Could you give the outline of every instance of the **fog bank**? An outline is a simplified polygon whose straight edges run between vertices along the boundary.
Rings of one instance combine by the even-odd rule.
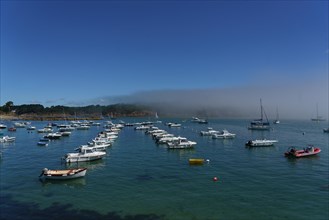
[[[262,85],[234,88],[206,89],[174,90],[164,90],[142,91],[126,96],[109,96],[94,100],[94,104],[132,103],[145,105],[149,106],[160,115],[167,115],[187,117],[195,116],[204,117],[229,118],[256,118],[260,117],[260,99],[262,99],[263,106],[269,119],[276,118],[276,109],[278,109],[280,118],[293,119],[309,119],[316,116],[316,107],[318,104],[318,113],[328,120],[328,82],[322,82],[309,82],[292,86],[287,84],[283,85],[269,86]]]

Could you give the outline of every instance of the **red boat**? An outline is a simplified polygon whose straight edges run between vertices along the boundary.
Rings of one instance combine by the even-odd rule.
[[[309,156],[315,155],[321,152],[321,149],[313,146],[308,146],[308,147],[301,150],[296,150],[296,148],[295,147],[291,147],[283,154],[287,157],[293,157],[297,158]]]
[[[8,131],[12,131],[12,132],[16,131],[16,128],[15,127],[12,127],[8,128]]]

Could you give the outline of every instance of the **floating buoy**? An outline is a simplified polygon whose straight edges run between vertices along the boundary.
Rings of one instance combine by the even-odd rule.
[[[218,181],[218,178],[217,177],[213,177],[213,181]]]

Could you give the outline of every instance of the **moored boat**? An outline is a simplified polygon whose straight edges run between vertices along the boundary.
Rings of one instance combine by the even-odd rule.
[[[258,147],[271,146],[278,142],[278,140],[269,140],[265,139],[259,140],[255,139],[257,140],[249,140],[248,143],[247,141],[245,145],[251,147]]]
[[[66,163],[76,162],[80,162],[91,161],[101,159],[106,155],[106,152],[98,151],[88,148],[83,148],[77,153],[67,153],[63,159]]]
[[[236,134],[231,133],[226,130],[222,130],[222,132],[215,134],[212,135],[212,138],[215,139],[228,139],[235,138]]]
[[[0,129],[6,129],[7,127],[5,124],[1,123],[0,124]]]
[[[87,169],[88,168],[82,168],[63,170],[49,170],[46,168],[45,167],[42,171],[42,172],[39,177],[42,178],[46,179],[63,180],[72,179],[76,178],[83,177],[85,176]]]
[[[6,136],[8,135],[1,137],[0,139],[0,143],[13,142],[16,140],[16,137]]]
[[[299,150],[298,150],[294,147],[289,147],[287,151],[283,154],[287,157],[292,157],[297,158],[311,156],[315,155],[321,152],[321,149],[317,147],[311,145],[303,149]]]
[[[180,139],[170,142],[167,143],[168,146],[166,147],[169,149],[185,149],[194,148],[194,147],[197,143],[193,141],[190,141],[185,138],[178,138]]]
[[[38,143],[37,141],[37,145],[42,146],[48,146],[48,142],[43,141],[39,141]]]
[[[205,159],[199,158],[193,158],[189,159],[189,164],[192,165],[203,165],[205,161]]]
[[[50,139],[46,138],[42,138],[38,141],[40,142],[37,142],[37,145],[42,146],[48,146],[48,144],[50,141]]]
[[[57,132],[55,133],[48,133],[48,134],[43,137],[45,138],[54,140],[52,139],[58,139],[63,136],[62,135],[62,134]]]
[[[260,100],[261,116],[261,118],[260,119],[256,119],[250,122],[250,126],[247,128],[250,130],[270,130],[270,124],[268,120],[267,116],[262,105],[262,100]],[[263,116],[265,116],[265,120],[264,118]]]
[[[9,126],[8,131],[15,132],[17,130],[16,127],[10,127]]]
[[[213,128],[209,127],[208,126],[207,131],[201,131],[200,134],[202,136],[211,136],[220,132],[221,131],[214,130]]]

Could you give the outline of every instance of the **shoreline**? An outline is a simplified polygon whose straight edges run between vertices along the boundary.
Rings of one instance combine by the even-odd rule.
[[[144,117],[148,116],[144,114],[122,115],[117,115],[113,118],[109,117],[103,117],[92,115],[87,115],[83,117],[72,117],[74,116],[65,117],[61,115],[55,115],[57,114],[51,115],[39,115],[35,114],[31,115],[32,114],[24,115],[2,114],[0,114],[0,121],[16,121],[20,120],[29,121],[63,121],[68,120],[66,121],[85,120],[102,120],[104,119],[113,120],[117,118],[124,117]]]

